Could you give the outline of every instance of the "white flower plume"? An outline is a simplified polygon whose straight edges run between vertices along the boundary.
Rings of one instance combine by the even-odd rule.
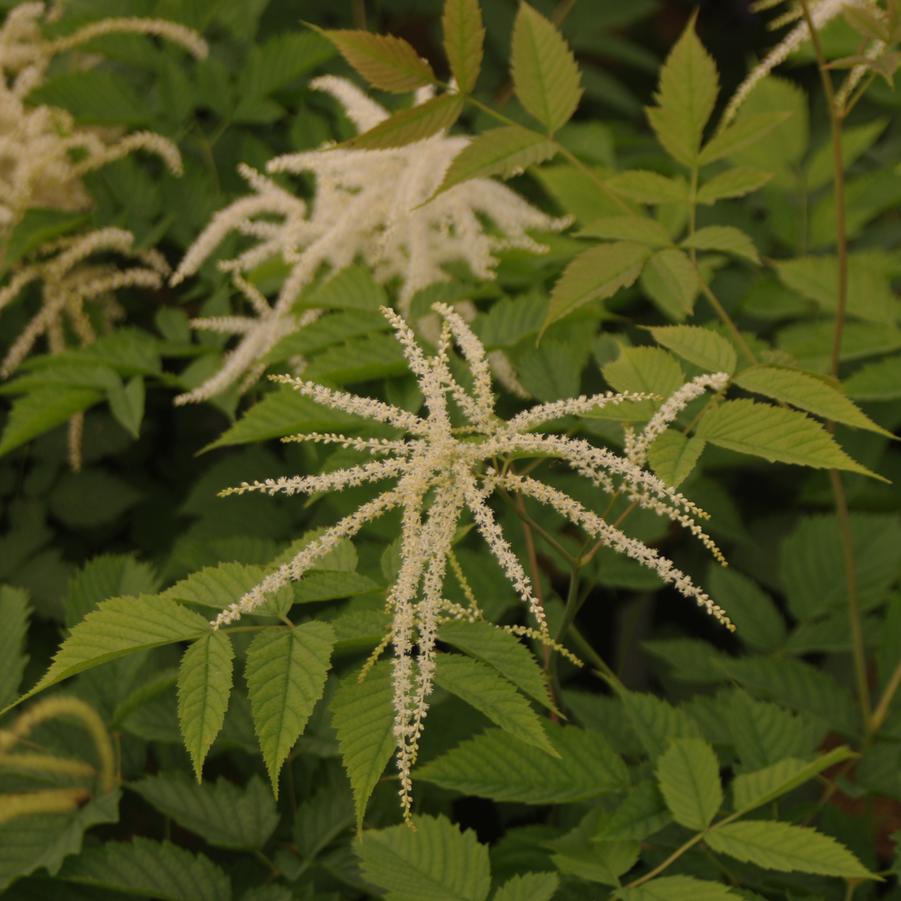
[[[469,142],[469,138],[442,133],[408,146],[383,150],[350,150],[327,145],[312,151],[285,155],[272,159],[266,167],[267,174],[314,175],[316,191],[309,205],[265,175],[243,165],[240,171],[255,192],[218,212],[190,248],[173,276],[173,285],[195,273],[231,231],[252,239],[249,247],[236,256],[218,263],[221,269],[243,277],[267,258],[280,257],[291,267],[274,301],[251,302],[254,316],[195,320],[195,326],[241,336],[217,374],[198,388],[176,399],[177,403],[201,401],[216,394],[254,370],[260,359],[281,337],[300,327],[291,309],[298,296],[322,268],[335,272],[360,258],[371,267],[379,282],[399,279],[398,309],[406,316],[412,296],[423,287],[449,279],[442,267],[452,261],[464,261],[478,278],[492,279],[498,250],[514,247],[541,253],[547,249],[528,235],[529,230],[560,231],[569,221],[547,216],[499,182],[480,178],[458,185],[426,204],[440,184],[452,160]],[[387,117],[388,113],[347,80],[326,75],[311,82],[311,86],[337,98],[358,130],[366,131]],[[486,229],[483,218],[493,223],[493,230]]]
[[[216,629],[260,608],[268,594],[300,578],[341,540],[353,537],[369,522],[394,508],[402,511],[400,570],[387,596],[393,617],[395,735],[402,805],[407,816],[411,805],[411,772],[416,759],[434,673],[437,628],[442,619],[465,617],[466,611],[444,599],[445,568],[454,565],[452,545],[459,518],[467,513],[532,616],[537,636],[551,644],[545,614],[524,567],[507,540],[487,500],[499,488],[524,495],[546,505],[597,540],[658,573],[660,577],[731,629],[732,625],[724,611],[671,562],[654,549],[629,536],[563,492],[512,471],[509,455],[555,457],[597,486],[623,494],[639,505],[687,526],[719,557],[717,549],[694,520],[705,515],[690,501],[640,466],[646,446],[689,401],[707,389],[723,390],[729,377],[722,373],[694,380],[677,391],[632,443],[634,460],[582,440],[534,431],[557,419],[628,401],[649,399],[651,395],[610,392],[537,405],[506,421],[497,417],[488,360],[482,344],[458,314],[444,304],[434,305],[444,324],[436,355],[426,356],[409,326],[396,311],[384,309],[423,395],[427,411],[420,416],[378,400],[353,395],[289,376],[273,377],[322,405],[394,427],[407,437],[372,439],[331,434],[298,435],[286,440],[328,442],[372,453],[371,461],[322,474],[262,480],[228,489],[224,495],[256,491],[271,494],[310,494],[394,479],[396,483],[327,530],[212,621]],[[464,387],[451,373],[449,356],[454,341],[470,371],[471,387]],[[452,425],[461,414],[466,425]]]

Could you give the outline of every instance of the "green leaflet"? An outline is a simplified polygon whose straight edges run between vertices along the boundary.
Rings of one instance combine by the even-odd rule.
[[[731,567],[725,569],[719,566],[711,566],[708,575],[708,582],[711,593],[726,610],[736,626],[738,638],[751,649],[762,651],[774,651],[785,641],[786,629],[783,617],[768,594],[747,576]]]
[[[25,642],[28,630],[30,610],[27,593],[21,589],[0,584],[0,705],[5,706],[14,700],[19,691],[24,669],[28,659]]]
[[[901,398],[901,357],[890,356],[876,362],[867,364],[855,370],[845,381],[843,386],[846,394],[855,400],[863,402],[872,401],[887,401]]]
[[[17,700],[13,706],[71,676],[136,651],[198,638],[209,632],[210,626],[203,617],[173,602],[154,597],[139,596],[132,598],[114,598],[106,600],[74,627],[57,652],[46,674],[36,685]]]
[[[455,123],[463,109],[464,101],[460,95],[449,93],[435,97],[409,109],[405,109],[395,113],[368,131],[347,141],[344,146],[357,149],[384,149],[403,146],[423,140],[451,127]]]
[[[212,783],[196,784],[181,772],[166,772],[146,777],[129,787],[168,818],[172,819],[184,828],[200,836],[213,846],[229,849],[263,848],[278,823],[279,817],[272,795],[261,778],[255,775],[250,778],[245,787],[237,786],[221,778]]]
[[[414,830],[403,824],[376,831],[367,831],[357,841],[356,850],[366,879],[387,892],[397,901],[486,901],[490,888],[490,867],[487,847],[478,843],[475,833],[471,831],[462,832],[444,817],[416,816],[413,820]]]
[[[744,258],[755,264],[760,264],[759,254],[750,237],[739,229],[732,226],[707,226],[696,231],[682,242],[682,247],[696,250],[717,251]]]
[[[793,790],[826,769],[855,756],[849,748],[843,746],[835,749],[808,763],[792,758],[783,759],[765,768],[736,776],[732,784],[734,809],[746,813],[770,802]]]
[[[388,324],[382,315],[364,310],[352,310],[338,311],[322,316],[305,327],[286,336],[266,354],[264,359],[268,364],[288,361],[295,356],[312,354],[351,340],[387,330]]]
[[[757,190],[769,181],[772,177],[770,173],[748,167],[734,167],[718,174],[704,183],[697,193],[697,202],[703,204],[713,204],[722,199],[730,199],[744,196]]]
[[[776,111],[744,114],[724,129],[718,132],[706,143],[699,155],[699,164],[703,166],[734,155],[741,152],[745,148],[756,143],[791,116],[790,111]]]
[[[753,366],[744,370],[735,377],[735,384],[746,390],[788,403],[828,420],[890,436],[890,432],[880,426],[865,414],[837,388],[821,377],[793,369],[770,366]]]
[[[379,312],[379,307],[387,303],[387,296],[384,290],[374,279],[372,274],[368,269],[358,265],[351,265],[343,268],[312,290],[301,295],[296,304],[297,309],[316,309],[353,311],[373,314],[373,319],[379,319],[381,330],[387,329],[387,324]],[[315,336],[318,321],[297,334],[307,335],[308,329],[312,329]]]
[[[555,873],[543,872],[541,873],[526,873],[515,876],[507,881],[499,888],[494,896],[492,901],[551,901],[559,885],[559,878]]]
[[[139,436],[141,423],[143,419],[145,406],[145,385],[142,376],[135,376],[124,384],[118,383],[107,391],[107,398],[109,409],[115,418],[136,440]]]
[[[402,351],[394,337],[386,334],[368,334],[326,348],[313,357],[304,371],[304,378],[312,381],[338,385],[391,377],[404,374],[407,370]]]
[[[676,488],[687,478],[694,469],[704,449],[705,442],[697,437],[688,438],[682,432],[669,428],[662,433],[653,441],[648,450],[648,461],[655,474],[668,484]]]
[[[629,721],[641,745],[652,760],[657,758],[667,749],[670,740],[678,738],[700,739],[701,735],[695,722],[688,714],[665,701],[650,694],[633,692],[620,687],[617,692],[624,706]]]
[[[486,178],[492,176],[507,178],[521,173],[525,168],[553,157],[557,151],[556,146],[541,134],[518,126],[505,126],[487,131],[476,137],[455,156],[434,197],[458,184],[474,178]]]
[[[177,685],[179,726],[185,746],[191,758],[197,781],[201,780],[204,760],[224,722],[232,686],[234,650],[227,632],[216,631],[197,640],[184,653],[179,669]]]
[[[718,406],[707,409],[698,424],[696,431],[698,437],[718,446],[741,453],[761,457],[772,462],[780,462],[816,468],[830,468],[851,471],[884,481],[882,477],[859,464],[846,454],[826,430],[803,413],[743,399],[726,401]]]
[[[681,180],[667,177],[649,170],[628,170],[611,176],[607,181],[607,186],[616,193],[635,201],[646,204],[655,205],[674,203],[683,203],[687,205],[689,197],[687,184]]]
[[[283,386],[269,393],[215,441],[203,449],[207,451],[220,447],[256,442],[298,433],[325,431],[342,431],[358,427],[361,421],[354,417],[322,407],[290,388]]]
[[[84,833],[91,826],[116,822],[119,816],[118,807],[121,791],[117,790],[93,799],[68,814],[39,814],[15,819],[0,826],[0,892],[4,892],[13,881],[44,868],[52,875],[57,874],[66,857],[81,852]]]
[[[570,262],[553,288],[549,310],[541,331],[591,301],[609,298],[622,288],[632,285],[637,279],[650,252],[644,245],[628,242],[598,245],[582,252]]]
[[[144,895],[165,901],[230,901],[232,896],[230,880],[223,870],[203,854],[194,855],[169,842],[159,842],[135,836],[130,842],[110,842],[91,848],[67,863],[59,874],[60,879],[91,887]]]
[[[658,221],[645,216],[631,215],[621,215],[601,218],[590,222],[578,232],[578,237],[589,237],[614,240],[632,241],[645,244],[651,247],[668,247],[671,243],[668,232]]]
[[[457,696],[482,713],[498,726],[517,739],[541,749],[555,757],[559,754],[550,742],[542,726],[542,722],[524,697],[516,690],[515,686],[487,664],[463,655],[442,653],[437,655],[435,678],[436,685]]]
[[[719,773],[719,764],[712,747],[701,739],[681,738],[671,741],[667,749],[656,761],[656,774],[659,788],[674,819],[681,825],[694,830],[702,830],[709,826],[724,800]]]
[[[264,630],[255,637],[247,651],[246,675],[255,730],[274,792],[278,797],[278,777],[283,763],[304,729],[316,703],[322,695],[329,667],[335,634],[326,623],[308,622],[292,628],[275,627]]]
[[[684,165],[691,167],[697,164],[703,131],[712,113],[719,87],[716,65],[695,34],[695,23],[693,18],[670,52],[661,70],[658,91],[655,97],[658,106],[647,109],[648,118],[660,143],[673,158]]]
[[[445,0],[442,20],[443,40],[445,52],[458,89],[463,94],[470,93],[475,86],[481,66],[485,32],[478,0]]]
[[[363,31],[345,30],[327,30],[320,32],[336,46],[343,57],[368,83],[377,89],[392,92],[406,92],[435,83],[435,77],[430,66],[406,40],[390,35],[379,35]]]
[[[80,413],[103,400],[103,395],[96,390],[76,387],[49,387],[30,392],[15,400],[10,411],[0,442],[0,455],[5,454],[63,423],[76,413]]]
[[[688,256],[681,249],[669,248],[654,253],[647,262],[642,272],[640,284],[642,288],[668,317],[675,321],[681,321],[692,313],[698,289],[698,277],[696,269]]]
[[[622,347],[616,360],[603,366],[602,372],[605,379],[617,392],[653,393],[661,396],[661,400],[669,396],[685,383],[685,376],[681,366],[672,355],[661,349],[652,347]]]
[[[742,821],[719,826],[706,835],[706,843],[715,851],[726,854],[741,861],[753,863],[764,868],[784,872],[803,872],[847,878],[875,878],[850,851],[833,838],[824,835],[811,828],[766,820],[768,821]]]
[[[129,596],[153,593],[158,587],[158,577],[150,565],[136,559],[134,555],[105,554],[92,559],[77,571],[70,581],[64,603],[67,626],[71,628],[102,601],[112,596]]]
[[[615,896],[625,901],[738,901],[742,896],[723,885],[686,876],[668,876],[656,878],[639,887],[622,889]]]
[[[512,77],[516,95],[523,107],[551,133],[555,132],[569,120],[577,108],[582,93],[580,73],[571,51],[555,26],[524,1],[520,6],[514,24],[512,41],[511,64]]]
[[[414,778],[456,791],[499,800],[535,804],[562,804],[620,790],[628,783],[627,771],[620,757],[613,752],[601,735],[573,727],[547,726],[548,735],[559,756],[558,760],[530,745],[512,743],[506,733],[498,729],[489,729],[414,771]]]
[[[639,783],[613,811],[609,817],[602,820],[600,828],[594,838],[599,841],[642,841],[661,829],[673,820],[659,790],[653,781],[648,780]]]
[[[733,373],[737,363],[736,351],[727,340],[711,330],[700,326],[665,326],[648,329],[656,341],[687,361],[707,371]]]
[[[440,626],[439,639],[457,647],[473,657],[489,665],[528,696],[549,709],[553,708],[545,676],[529,649],[515,636],[488,623],[481,622],[449,621]]]
[[[342,762],[350,780],[354,797],[357,830],[361,830],[367,802],[395,749],[395,741],[393,733],[394,717],[390,661],[383,661],[374,666],[363,682],[358,684],[355,672],[342,680],[331,702],[331,719],[338,738]]]

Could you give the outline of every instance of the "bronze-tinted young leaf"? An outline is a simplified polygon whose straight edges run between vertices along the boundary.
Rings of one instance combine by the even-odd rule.
[[[520,173],[528,166],[547,160],[556,153],[556,146],[539,133],[517,126],[506,126],[490,130],[475,138],[454,158],[436,195],[468,179],[496,176],[507,178]]]
[[[473,90],[480,70],[483,52],[484,29],[478,0],[445,0],[442,22],[445,52],[454,78],[461,93],[468,93]]]
[[[430,137],[450,127],[455,123],[463,109],[463,98],[456,94],[444,94],[410,108],[397,112],[368,131],[347,141],[343,146],[356,149],[383,149],[405,146]]]
[[[429,63],[406,41],[391,35],[378,35],[363,31],[349,30],[324,30],[323,34],[335,45],[348,63],[375,88],[391,92],[406,92],[434,83],[436,79]]]
[[[569,120],[577,108],[582,92],[579,68],[568,45],[554,25],[524,1],[520,6],[514,25],[512,45],[512,75],[516,95],[523,107],[552,133],[557,130]]]

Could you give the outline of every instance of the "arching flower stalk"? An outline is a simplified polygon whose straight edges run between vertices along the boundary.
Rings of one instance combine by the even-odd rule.
[[[119,228],[106,228],[43,245],[35,262],[18,267],[8,283],[0,289],[0,313],[32,283],[40,283],[40,306],[0,362],[0,377],[6,378],[15,370],[41,337],[45,337],[50,353],[58,353],[67,347],[67,331],[75,335],[80,345],[85,346],[96,340],[97,328],[108,328],[123,315],[114,295],[118,290],[131,287],[154,289],[161,287],[170,269],[158,251],[133,251],[133,234]],[[69,420],[69,461],[73,469],[79,469],[83,414],[77,414]],[[89,305],[94,307],[94,316],[89,309]],[[110,262],[118,256],[119,262]]]
[[[196,272],[231,231],[251,239],[251,245],[236,256],[219,262],[220,269],[245,278],[261,261],[280,256],[290,268],[272,304],[251,303],[254,316],[194,320],[195,327],[229,333],[241,337],[219,372],[201,386],[175,399],[177,403],[199,402],[217,394],[255,369],[263,356],[281,337],[301,326],[292,309],[297,297],[322,269],[335,273],[359,258],[369,265],[380,282],[399,280],[398,309],[406,316],[413,294],[429,285],[447,280],[444,264],[463,260],[479,279],[493,278],[497,250],[514,247],[538,253],[547,249],[528,235],[529,230],[559,231],[570,220],[548,217],[499,182],[478,178],[454,187],[427,203],[442,181],[447,168],[470,139],[443,133],[405,147],[380,150],[352,150],[327,144],[316,150],[276,157],[267,164],[266,176],[245,165],[239,170],[255,192],[218,212],[187,252],[172,279],[173,285]],[[359,132],[367,131],[388,116],[387,112],[347,80],[326,75],[311,82],[312,87],[336,97]],[[267,176],[282,174],[314,176],[316,192],[308,204]],[[483,218],[492,222],[494,231],[487,230]],[[430,95],[420,92],[418,103]]]
[[[333,434],[298,435],[285,440],[331,443],[371,453],[371,461],[322,474],[263,480],[231,488],[222,493],[313,494],[394,479],[396,483],[332,526],[213,620],[216,629],[260,608],[269,594],[298,579],[341,540],[354,537],[367,523],[395,508],[401,511],[400,568],[386,598],[392,622],[394,709],[401,802],[406,817],[411,813],[411,776],[427,711],[434,671],[437,628],[442,619],[470,617],[471,611],[444,599],[445,572],[452,559],[453,538],[461,516],[468,515],[529,612],[538,638],[552,644],[544,611],[521,562],[507,540],[488,500],[498,487],[519,493],[546,505],[606,545],[647,567],[730,629],[731,621],[719,606],[658,551],[629,536],[563,492],[513,471],[511,455],[558,458],[597,487],[625,494],[638,505],[688,526],[720,560],[719,551],[695,521],[706,516],[690,501],[640,466],[641,449],[687,402],[709,388],[722,391],[729,378],[724,374],[702,377],[681,388],[633,442],[634,460],[578,439],[536,431],[565,416],[580,415],[627,401],[648,400],[652,395],[610,392],[537,405],[505,421],[497,417],[490,369],[484,347],[459,315],[447,305],[437,304],[433,308],[444,323],[436,354],[428,357],[399,313],[383,308],[423,395],[426,409],[421,416],[375,399],[356,396],[289,376],[273,377],[319,404],[396,428],[402,436],[392,439],[356,437]],[[468,367],[472,387],[465,387],[451,374],[450,353],[454,341]]]
[[[758,84],[776,68],[784,62],[810,39],[810,30],[806,21],[802,20],[797,22],[785,36],[750,73],[740,85],[729,102],[721,120],[721,128],[732,121],[747,98]],[[821,0],[815,3],[811,2],[811,18],[814,28],[820,30],[841,14],[844,9],[855,6],[879,9],[873,0]],[[794,4],[791,10],[771,23],[771,27],[778,27],[801,18],[800,5]],[[864,73],[866,67],[858,66],[850,74],[848,82],[852,88]],[[782,1],[764,0],[756,5],[757,10],[768,9]]]

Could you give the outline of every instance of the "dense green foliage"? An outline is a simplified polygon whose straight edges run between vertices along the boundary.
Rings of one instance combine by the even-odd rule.
[[[55,127],[109,137],[152,130],[179,148],[183,173],[160,150],[118,157],[77,176],[84,203],[46,192],[0,219],[0,709],[0,897],[276,901],[381,897],[410,901],[873,899],[901,893],[901,459],[893,435],[901,423],[900,146],[896,81],[901,3],[771,3],[792,29],[815,28],[793,59],[803,66],[764,77],[735,109],[715,61],[716,25],[685,15],[663,49],[650,36],[665,18],[658,0],[517,4],[491,0],[335,4],[321,0],[71,0],[41,23],[44,44],[108,16],[177,21],[204,36],[209,54],[160,30],[102,34],[56,54],[20,99],[10,87],[22,66],[0,40],[4,104],[66,111]],[[429,429],[416,439],[454,456],[495,440],[492,461],[475,464],[485,498],[549,623],[529,619],[522,588],[468,494],[465,506],[439,478],[420,490],[414,529],[410,488],[397,509],[340,536],[239,618],[227,612],[379,495],[340,473],[367,465],[429,412]],[[320,238],[328,248],[280,307],[280,292],[307,258],[281,243],[242,263],[241,252],[325,215],[329,158],[378,176],[411,143],[397,176],[445,139],[454,156],[415,209],[466,208],[470,233],[448,225],[439,278],[391,270],[410,195],[376,182],[348,189]],[[431,688],[422,736],[397,738],[415,715],[401,712],[402,602],[418,530],[424,538],[410,603],[420,603],[415,676]],[[78,289],[52,263],[83,234],[119,228]],[[502,429],[533,404],[563,403],[541,448]],[[403,329],[378,310],[398,309],[456,406],[440,415]],[[195,262],[189,250],[217,212],[248,197],[270,198],[256,212],[244,206]],[[326,75],[349,79],[385,107],[365,128]],[[616,461],[610,485],[552,448],[592,446]],[[533,207],[502,218],[506,192],[477,205],[486,178],[502,180]],[[487,352],[499,398],[487,416],[475,344]],[[265,168],[274,157],[319,149],[313,169]],[[334,400],[336,390],[385,402],[361,418]],[[361,236],[351,230],[379,202],[396,219]],[[302,474],[307,497],[280,496],[263,481]],[[118,253],[140,274],[105,283]],[[612,391],[630,395],[604,406],[566,399]],[[292,372],[332,393],[291,390]],[[485,273],[463,251],[490,245]],[[19,140],[2,108],[0,141]],[[701,388],[666,414],[687,383]],[[76,143],[73,166],[95,151]],[[57,296],[71,318],[51,319]]]

